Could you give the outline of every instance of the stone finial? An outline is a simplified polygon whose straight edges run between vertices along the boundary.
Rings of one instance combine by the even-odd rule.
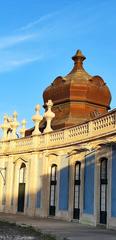
[[[12,135],[12,125],[11,127],[13,120],[11,116],[8,116],[7,119],[9,125],[8,132],[8,139],[11,139]]]
[[[2,125],[1,124],[2,131],[3,129],[3,134],[2,139],[7,140],[7,133],[9,128],[8,117],[7,115],[4,115],[4,121]]]
[[[26,122],[27,123],[25,119],[23,121],[22,119],[21,125],[22,123],[22,128],[20,130],[21,137],[25,137],[26,126]]]
[[[17,120],[18,115],[17,112],[14,112],[13,115],[13,119],[11,123],[12,131],[12,138],[17,138],[17,134],[16,131],[19,126],[19,122]]]
[[[34,135],[38,134],[42,134],[41,133],[39,130],[39,125],[43,117],[40,115],[40,106],[38,103],[35,108],[35,110],[36,114],[32,117],[32,119],[35,125],[35,128],[32,134]]]
[[[75,64],[77,68],[78,69],[82,69],[83,67],[83,62],[86,58],[82,53],[80,50],[77,50],[76,54],[71,58],[73,59]]]
[[[53,104],[52,100],[48,100],[48,102],[46,104],[48,108],[47,112],[45,112],[44,116],[47,122],[46,129],[45,127],[44,133],[48,133],[48,132],[52,131],[51,124],[52,119],[56,116],[55,115],[51,110],[51,109],[53,105]]]

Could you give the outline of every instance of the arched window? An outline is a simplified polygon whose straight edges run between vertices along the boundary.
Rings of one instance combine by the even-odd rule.
[[[80,178],[81,168],[81,164],[78,160],[75,165],[74,180],[74,209],[73,218],[75,219],[79,219],[80,215],[80,185],[81,183]]]
[[[56,205],[56,192],[57,178],[57,165],[53,164],[51,167],[51,171],[50,182],[50,205],[49,214],[54,216],[55,215]]]
[[[19,183],[25,183],[26,179],[25,180],[26,172],[26,165],[23,163],[22,163],[20,168],[19,175]]]
[[[105,158],[101,159],[100,173],[101,180],[103,183],[105,179],[106,182],[107,178],[107,160],[108,159]]]
[[[106,158],[102,158],[100,161],[100,223],[105,224],[106,224],[107,220],[107,185],[108,181],[107,176],[107,160]]]

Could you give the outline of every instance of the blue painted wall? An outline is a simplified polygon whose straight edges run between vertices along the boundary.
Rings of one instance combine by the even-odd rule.
[[[43,164],[41,159],[38,159],[38,189],[36,193],[35,206],[37,208],[41,208],[41,200],[42,190],[40,186],[40,182],[42,181],[42,176],[43,178],[42,173]]]
[[[39,190],[36,195],[36,208],[40,208],[41,206],[41,190]]]
[[[60,182],[59,197],[59,210],[62,210],[67,211],[68,209],[69,192],[69,173],[68,160],[69,159],[66,158],[62,159],[62,166],[64,166],[66,167],[62,167],[61,171],[60,172]]]
[[[112,217],[116,217],[116,145],[113,145],[112,148],[112,179],[111,194],[111,215]]]
[[[85,160],[84,177],[84,210],[83,208],[84,213],[89,214],[91,214],[91,216],[94,212],[94,174],[95,170],[94,172],[95,166],[95,155],[93,154],[86,156]]]

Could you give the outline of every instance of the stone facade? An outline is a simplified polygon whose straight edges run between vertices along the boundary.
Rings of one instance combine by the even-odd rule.
[[[116,137],[116,111],[114,110],[105,115],[89,122],[66,129],[58,131],[58,130],[40,134],[40,133],[27,138],[7,139],[1,140],[0,145],[0,210],[2,211],[14,213],[21,212],[33,216],[49,217],[50,216],[71,221],[71,220],[79,218],[78,221],[84,223],[96,225],[100,223],[100,194],[101,190],[100,175],[100,167],[102,159],[107,159],[107,183],[106,185],[107,191],[103,193],[102,205],[106,204],[108,206],[101,206],[105,209],[107,216],[106,222],[108,227],[116,227],[116,191],[115,187],[116,179],[115,175],[116,167],[116,149],[115,145]],[[23,210],[18,209],[19,189],[19,185],[24,182],[25,187],[24,206]],[[77,162],[80,162],[80,183],[75,184],[75,167]],[[54,187],[51,194],[51,173],[52,166],[56,166],[56,183],[54,178],[53,180],[52,185]],[[77,203],[79,210],[79,217],[77,213],[74,218],[74,202],[75,194],[79,195],[75,201],[80,201]],[[21,169],[25,169],[25,178],[20,183],[20,178],[19,176]],[[50,215],[50,193],[54,198],[52,203],[54,208]],[[76,193],[75,186],[77,187],[78,194]],[[21,168],[22,163],[24,167]]]
[[[49,107],[44,116],[46,119],[47,124],[43,132],[39,131],[39,125],[42,118],[39,113],[40,106],[36,105],[36,113],[32,118],[35,125],[35,129],[31,135],[25,138],[26,121],[22,121],[22,127],[20,131],[21,136],[17,138],[17,128],[19,124],[17,120],[17,113],[13,113],[13,119],[6,116],[4,118],[4,122],[1,127],[3,130],[3,135],[0,141],[0,212],[19,213],[32,216],[45,217],[51,217],[59,219],[63,219],[69,221],[78,221],[82,223],[90,224],[95,226],[99,224],[104,224],[108,228],[116,228],[116,111],[115,109],[89,121],[62,129],[56,130],[52,130],[51,125],[51,121],[55,116],[51,109],[52,109],[52,101],[48,101],[47,106]]]

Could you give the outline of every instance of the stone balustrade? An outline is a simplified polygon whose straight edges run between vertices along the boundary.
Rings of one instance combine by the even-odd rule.
[[[107,130],[110,126],[113,127],[115,126],[115,116],[116,114],[115,113],[111,113],[113,114],[107,115],[105,116],[100,118],[93,121],[93,125],[94,131],[97,131],[103,129],[105,130],[107,127]]]
[[[50,136],[50,142],[58,142],[56,141],[60,142],[64,141],[64,131],[60,131],[60,132],[51,133]]]
[[[58,130],[50,132],[51,133],[44,133],[40,135],[32,136],[31,137],[5,140],[1,139],[0,144],[0,154],[15,153],[23,152],[27,152],[35,150],[35,148],[38,150],[49,148],[57,146],[62,146],[66,144],[76,143],[82,141],[87,141],[91,139],[89,138],[93,138],[103,136],[114,133],[116,133],[116,110],[114,110],[103,116],[90,121],[83,124],[72,127],[58,131]]]
[[[23,147],[32,145],[32,138],[26,138],[24,139],[17,139],[19,140],[15,141],[16,143],[16,147],[18,147],[22,146]]]
[[[74,127],[70,129],[69,130],[69,137],[71,138],[82,135],[83,136],[84,135],[88,135],[89,129],[89,124],[87,123],[85,124],[84,124]]]

